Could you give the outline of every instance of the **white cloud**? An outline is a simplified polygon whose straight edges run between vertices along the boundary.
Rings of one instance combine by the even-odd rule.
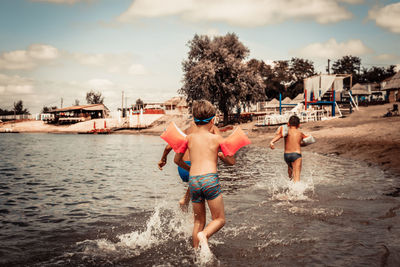
[[[327,42],[323,43],[313,43],[306,46],[300,49],[293,51],[292,54],[308,58],[324,58],[324,59],[328,58],[332,59],[339,58],[346,55],[359,56],[367,54],[374,52],[369,48],[360,40],[354,39],[339,43],[333,38],[330,38]]]
[[[58,49],[54,47],[49,45],[39,44],[32,44],[25,50],[16,50],[7,52],[3,52],[0,56],[0,69],[15,70],[31,69],[39,65],[50,61],[55,59],[59,57],[59,53]]]
[[[109,80],[105,79],[92,79],[88,81],[87,80],[86,85],[92,89],[97,90],[105,89],[109,89],[113,87],[114,85],[114,83]]]
[[[130,22],[142,18],[151,18],[167,16],[179,16],[183,19],[189,21],[203,21],[224,22],[233,25],[248,27],[260,26],[274,24],[293,19],[298,19],[313,20],[323,24],[337,22],[351,18],[352,14],[344,7],[339,4],[340,0],[222,0],[218,1],[210,0],[170,0],[167,5],[164,0],[135,0],[127,10],[118,17],[118,21],[123,22]],[[345,2],[360,2],[357,0],[345,0]]]
[[[391,54],[380,54],[375,57],[375,59],[381,62],[391,62],[400,60],[400,56],[399,55]]]
[[[108,72],[113,73],[120,73],[136,75],[147,75],[147,70],[143,65],[135,63],[133,65],[134,58],[132,54],[128,53],[114,54],[108,53],[89,54],[79,53],[71,54],[72,58],[82,65],[97,67],[105,68]]]
[[[400,33],[400,2],[396,3],[390,4],[381,8],[377,7],[369,11],[369,18],[375,21],[377,25],[390,31],[394,33]]]
[[[214,28],[209,28],[211,29],[206,29],[208,30],[204,33],[210,37],[214,37],[220,35],[219,30]]]
[[[139,64],[132,64],[129,68],[129,74],[134,75],[145,75],[147,74],[147,70],[146,69],[143,65]]]
[[[0,74],[0,94],[3,95],[12,95],[29,94],[33,92],[34,88],[33,83],[31,80],[17,75],[11,76]]]
[[[29,54],[31,58],[42,60],[49,60],[58,58],[59,54],[59,53],[58,49],[54,47],[49,45],[37,44],[33,44],[29,46],[28,51]]]

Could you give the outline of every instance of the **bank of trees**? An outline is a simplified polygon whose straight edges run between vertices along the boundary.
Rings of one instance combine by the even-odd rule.
[[[28,109],[24,107],[23,101],[22,100],[18,100],[20,101],[14,102],[13,107],[11,110],[3,109],[0,108],[0,115],[26,115],[30,114]]]
[[[183,86],[178,92],[185,95],[189,104],[195,99],[206,99],[217,105],[219,109],[224,115],[224,122],[226,125],[228,118],[228,114],[235,108],[240,110],[239,103],[246,105],[271,98],[276,97],[281,93],[285,96],[294,97],[297,93],[302,91],[302,80],[314,74],[314,67],[312,62],[307,60],[297,58],[293,58],[289,61],[276,61],[273,66],[267,64],[261,60],[253,59],[246,61],[249,54],[249,49],[241,43],[235,34],[229,33],[228,35],[211,38],[204,35],[195,35],[193,39],[188,43],[189,49],[188,58],[182,62],[184,74]]]
[[[206,99],[215,104],[224,115],[224,122],[227,123],[228,113],[238,108],[239,103],[246,105],[257,102],[279,97],[279,93],[284,97],[295,98],[299,93],[303,93],[303,80],[316,74],[314,63],[308,59],[296,58],[285,60],[275,61],[271,64],[266,64],[263,60],[253,59],[248,60],[249,50],[238,38],[234,33],[212,38],[204,35],[196,35],[188,43],[189,48],[188,57],[182,64],[184,74],[182,87],[178,92],[185,95],[189,104],[195,99]],[[353,85],[357,82],[380,82],[395,74],[395,66],[366,68],[362,67],[360,58],[349,55],[333,61],[332,72],[336,74],[353,74]]]

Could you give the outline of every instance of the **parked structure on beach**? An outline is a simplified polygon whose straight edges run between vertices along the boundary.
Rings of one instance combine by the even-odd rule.
[[[86,121],[88,120],[106,118],[109,113],[109,109],[103,104],[92,104],[88,105],[83,105],[67,107],[53,110],[47,112],[54,115],[47,120],[48,123],[69,124]]]
[[[400,71],[399,71],[389,80],[383,89],[383,90],[387,92],[389,102],[396,102],[400,101]]]

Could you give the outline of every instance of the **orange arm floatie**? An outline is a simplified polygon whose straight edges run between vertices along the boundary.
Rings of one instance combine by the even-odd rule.
[[[160,137],[168,143],[176,153],[183,153],[186,151],[187,147],[187,143],[186,134],[181,131],[176,125],[174,122],[171,122],[165,131],[164,131]]]
[[[240,127],[237,127],[230,136],[229,136],[220,144],[221,150],[225,156],[232,156],[242,147],[247,145],[251,143],[247,136]]]

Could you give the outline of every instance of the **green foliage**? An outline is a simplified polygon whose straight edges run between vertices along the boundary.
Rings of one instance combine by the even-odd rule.
[[[57,109],[57,106],[47,107],[48,106],[43,106],[41,113],[47,113],[53,110]]]
[[[183,86],[179,91],[179,93],[186,95],[188,103],[191,104],[193,100],[200,99],[206,99],[217,105],[224,115],[224,123],[227,123],[229,112],[240,103],[254,103],[265,98],[262,77],[244,61],[249,56],[249,49],[243,45],[235,34],[231,33],[224,36],[220,36],[212,38],[204,35],[195,35],[193,39],[188,43],[189,48],[188,59],[182,62],[184,75],[183,82]]]
[[[268,65],[263,61],[253,59],[249,61],[249,65],[259,73],[262,78],[264,84],[265,94],[268,99],[277,98],[279,97],[279,93],[282,93],[283,97],[295,98],[298,94],[303,92],[303,79],[315,75],[315,72],[313,62],[305,59],[293,58],[289,61],[274,61],[272,66]]]
[[[135,105],[135,110],[139,110],[143,108],[144,108],[144,103],[140,98],[136,100]]]
[[[91,92],[87,92],[86,97],[87,104],[103,104],[104,100],[104,98],[100,92],[96,92],[93,90],[89,91]]]
[[[14,111],[16,115],[19,115],[30,114],[28,110],[29,109],[24,108],[23,103],[23,102],[24,101],[20,100],[16,102],[14,102],[13,112]]]
[[[396,66],[392,65],[388,67],[387,68],[374,66],[369,69],[368,68],[364,68],[362,69],[362,73],[360,78],[360,82],[365,83],[375,83],[373,82],[379,83],[388,78],[392,76],[396,73],[395,71],[395,67]]]

